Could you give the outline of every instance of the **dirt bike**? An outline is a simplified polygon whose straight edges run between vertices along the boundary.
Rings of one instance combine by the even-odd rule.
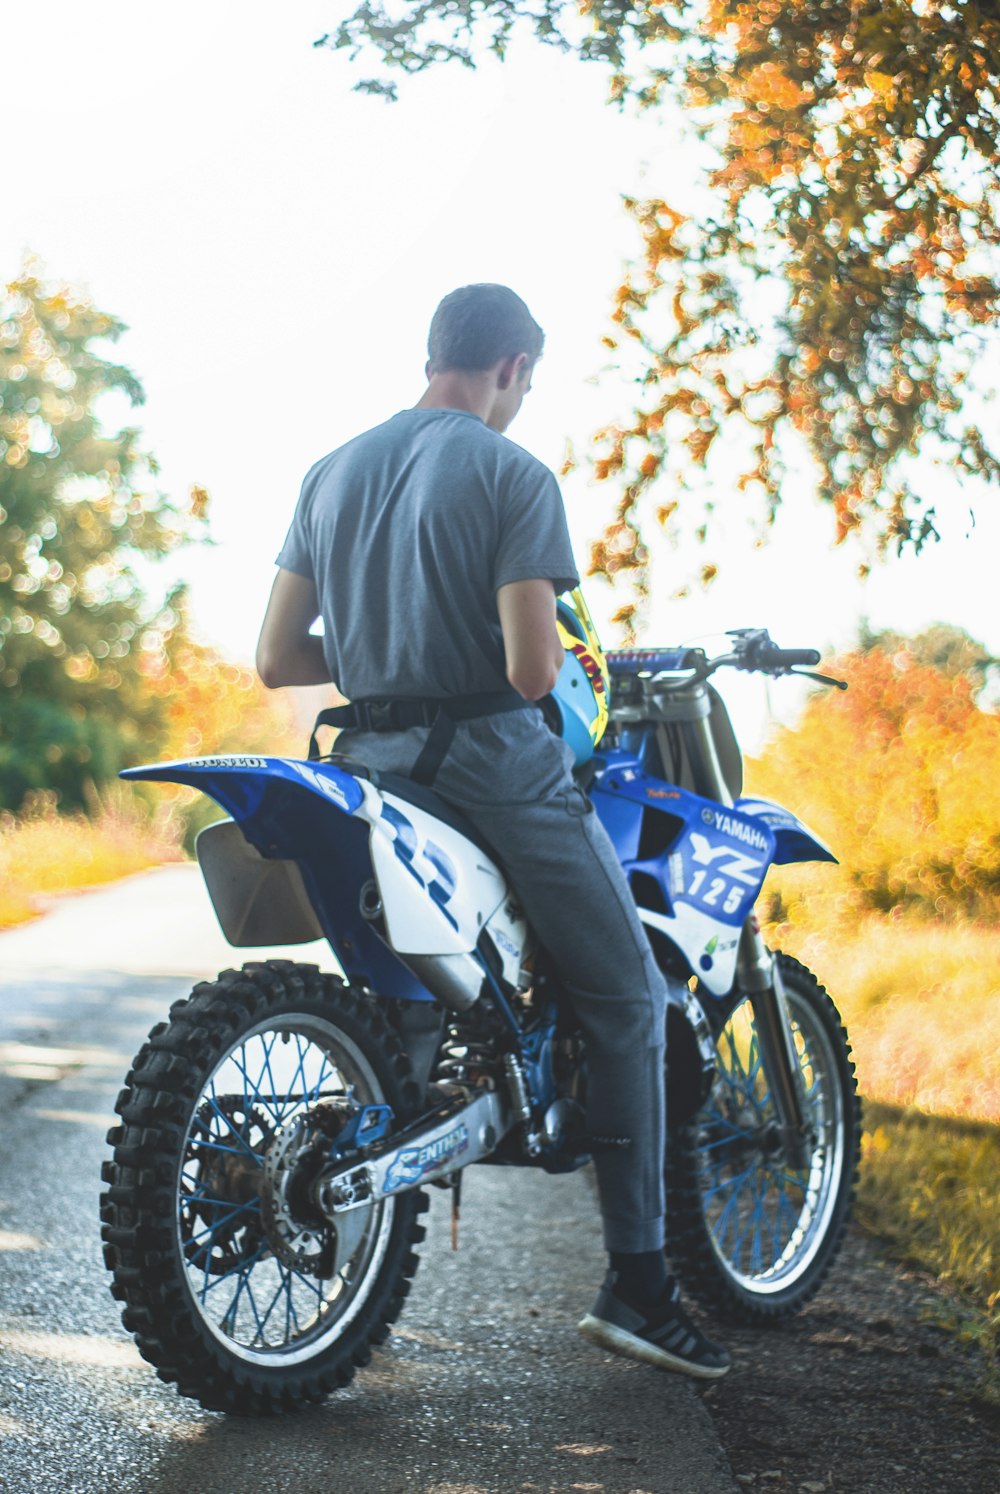
[[[199,985],[150,1033],[126,1079],[103,1173],[102,1238],[125,1325],[160,1376],[211,1409],[258,1414],[316,1400],[347,1384],[398,1316],[415,1270],[428,1184],[455,1190],[472,1162],[572,1171],[589,1161],[586,1120],[587,1053],[558,980],[500,868],[472,825],[433,790],[335,754],[310,760],[229,755],[137,768],[122,776],[197,785],[229,815],[200,834],[196,852],[222,929],[235,947],[328,940],[345,977],[287,960],[252,962]],[[716,1314],[759,1325],[794,1314],[814,1294],[836,1256],[852,1204],[861,1121],[848,1041],[832,999],[802,963],[766,948],[753,908],[771,864],[834,858],[792,812],[766,800],[742,797],[742,760],[724,704],[709,678],[724,665],[779,676],[819,662],[814,650],[780,650],[762,630],[740,630],[720,658],[695,650],[612,650],[608,732],[585,771],[587,791],[616,848],[661,968],[675,974],[668,1011],[667,1255],[684,1288]]]

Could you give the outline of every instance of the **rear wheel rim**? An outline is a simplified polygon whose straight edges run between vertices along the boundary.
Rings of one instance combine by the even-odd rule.
[[[813,1129],[814,1141],[807,1168],[794,1172],[781,1156],[777,1119],[761,1064],[749,1000],[735,1008],[717,1043],[718,1076],[713,1092],[694,1123],[697,1178],[707,1230],[714,1254],[731,1281],[756,1296],[773,1296],[798,1285],[812,1267],[829,1234],[845,1164],[845,1112],[836,1051],[830,1032],[815,1008],[785,982],[792,1032],[802,1074],[807,1119]]]
[[[280,1261],[269,1246],[261,1216],[260,1191],[267,1145],[278,1133],[322,1103],[346,1101],[363,1105],[384,1103],[383,1089],[366,1055],[338,1026],[312,1013],[290,1013],[255,1025],[233,1044],[208,1076],[195,1102],[178,1168],[176,1226],[182,1273],[196,1313],[211,1335],[230,1353],[250,1365],[284,1368],[316,1359],[342,1335],[365,1304],[387,1253],[396,1201],[375,1204],[361,1240],[339,1272],[328,1280]]]

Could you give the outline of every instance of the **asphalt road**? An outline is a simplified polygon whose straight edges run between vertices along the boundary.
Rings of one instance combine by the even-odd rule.
[[[601,1354],[578,1339],[573,1324],[590,1303],[603,1267],[596,1210],[586,1174],[558,1178],[507,1169],[471,1168],[463,1195],[461,1249],[450,1251],[449,1197],[434,1189],[429,1234],[414,1287],[395,1333],[353,1385],[314,1410],[281,1419],[247,1421],[204,1412],[158,1381],[121,1328],[100,1257],[97,1201],[105,1134],[123,1074],[147,1030],[192,983],[241,960],[218,933],[195,867],[175,867],[60,902],[44,919],[0,937],[0,1490],[12,1494],[233,1494],[260,1488],[279,1494],[570,1494],[734,1494],[736,1486],[712,1425],[710,1404],[686,1381]],[[323,948],[311,946],[292,955],[323,964]]]

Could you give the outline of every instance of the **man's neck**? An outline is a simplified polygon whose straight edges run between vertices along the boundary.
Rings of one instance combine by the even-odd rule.
[[[414,408],[421,409],[452,409],[474,414],[485,422],[490,414],[496,393],[496,382],[490,371],[472,372],[449,370],[444,372],[431,374],[427,389]]]

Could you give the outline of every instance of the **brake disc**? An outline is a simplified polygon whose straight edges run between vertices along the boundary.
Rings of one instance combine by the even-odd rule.
[[[339,1273],[353,1256],[367,1229],[374,1205],[362,1205],[339,1216],[335,1223],[321,1217],[309,1197],[309,1185],[325,1160],[324,1150],[306,1116],[300,1118],[280,1130],[273,1138],[265,1154],[261,1198],[261,1214],[266,1239],[280,1262],[297,1272],[327,1279]]]

